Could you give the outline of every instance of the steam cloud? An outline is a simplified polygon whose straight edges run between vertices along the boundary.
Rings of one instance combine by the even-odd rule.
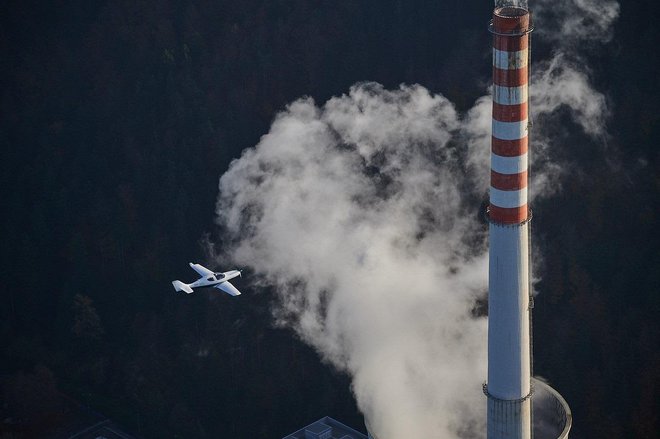
[[[620,14],[620,4],[614,0],[544,0],[534,2],[533,9],[535,20],[543,24],[537,27],[537,35],[548,41],[576,50],[581,50],[581,46],[594,42],[601,43],[610,41],[612,37],[612,26]]]
[[[383,438],[420,437],[460,438],[484,435],[485,400],[479,387],[486,376],[486,318],[474,316],[475,305],[487,289],[487,247],[483,227],[478,220],[478,207],[488,188],[491,100],[489,96],[478,99],[473,108],[461,116],[450,101],[417,85],[403,85],[397,90],[386,90],[376,82],[353,85],[347,95],[335,97],[319,107],[310,97],[296,100],[277,116],[268,134],[253,148],[246,150],[221,178],[217,211],[219,224],[234,243],[223,257],[253,268],[261,285],[274,287],[278,300],[274,312],[276,323],[294,328],[303,340],[316,348],[322,358],[352,377],[354,394],[374,433]],[[588,136],[604,137],[607,112],[604,96],[590,86],[587,73],[576,62],[575,41],[586,34],[576,30],[550,60],[537,63],[532,80],[531,108],[534,113],[533,197],[545,194],[560,180],[560,168],[553,156],[552,114],[560,107],[569,109],[575,121]],[[619,11],[616,2],[560,1],[561,8],[578,5],[601,38],[612,23],[598,11]],[[564,18],[562,8],[552,13]],[[593,13],[603,20],[593,22]]]
[[[281,302],[276,315],[280,323],[290,325],[328,361],[351,374],[358,404],[383,437],[409,437],[432,429],[444,437],[454,437],[464,416],[477,422],[482,400],[479,378],[485,374],[485,319],[473,319],[470,312],[476,299],[485,289],[487,270],[485,248],[481,237],[472,252],[466,242],[481,234],[473,217],[464,214],[460,153],[448,145],[461,125],[453,105],[442,96],[433,96],[421,86],[403,86],[397,91],[385,91],[378,83],[354,85],[347,96],[332,99],[319,109],[310,98],[296,101],[277,117],[270,131],[255,148],[247,151],[221,179],[220,220],[232,235],[244,234],[232,253],[236,261],[254,267],[268,285],[275,285]]]

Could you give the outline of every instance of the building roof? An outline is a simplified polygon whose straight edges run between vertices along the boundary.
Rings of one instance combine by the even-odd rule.
[[[123,431],[119,426],[108,419],[106,419],[90,425],[82,426],[70,431],[65,432],[53,437],[53,439],[137,439],[136,437]]]
[[[326,416],[299,430],[284,437],[283,439],[367,439],[367,436],[331,418]]]

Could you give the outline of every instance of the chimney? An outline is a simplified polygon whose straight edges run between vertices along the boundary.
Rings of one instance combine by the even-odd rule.
[[[529,262],[529,230],[531,215],[528,205],[528,85],[529,35],[531,31],[530,14],[525,5],[514,1],[498,1],[489,28],[493,36],[493,97],[490,201],[488,210],[490,243],[489,264],[488,380],[483,389],[488,398],[487,439],[530,439],[532,435],[531,414],[531,364]]]

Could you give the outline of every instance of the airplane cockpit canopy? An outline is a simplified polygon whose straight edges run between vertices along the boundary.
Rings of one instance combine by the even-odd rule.
[[[224,276],[224,274],[222,273],[215,273],[216,278],[218,279],[222,279]]]

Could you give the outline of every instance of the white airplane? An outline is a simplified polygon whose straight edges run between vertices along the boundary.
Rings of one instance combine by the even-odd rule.
[[[173,281],[172,283],[176,291],[184,291],[189,294],[192,293],[194,288],[203,287],[213,287],[219,289],[232,296],[237,296],[241,294],[239,290],[234,287],[228,280],[242,275],[240,270],[233,270],[226,272],[216,273],[199,264],[189,263],[190,267],[198,273],[201,277],[196,281],[189,284],[184,283],[178,280]]]

